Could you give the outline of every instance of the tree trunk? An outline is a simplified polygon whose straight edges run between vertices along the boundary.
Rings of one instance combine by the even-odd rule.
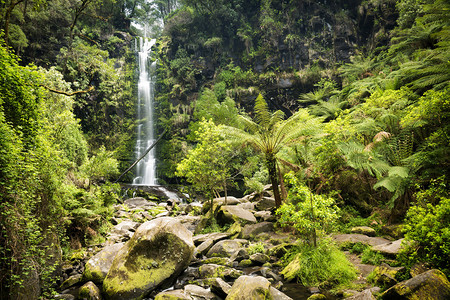
[[[266,154],[266,163],[268,170],[269,176],[272,186],[272,188],[275,200],[275,205],[278,209],[281,205],[281,198],[278,185],[278,179],[276,165],[276,159],[274,155],[272,154]]]

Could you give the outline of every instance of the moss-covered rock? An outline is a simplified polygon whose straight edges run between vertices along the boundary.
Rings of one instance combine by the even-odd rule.
[[[266,278],[259,276],[245,276],[245,275],[238,278],[234,283],[230,290],[226,300],[245,300],[249,299],[258,300],[268,300],[273,298],[270,292],[270,282]]]
[[[441,300],[450,299],[450,283],[446,277],[445,274],[438,270],[433,269],[410,279],[399,283],[390,288],[381,295],[381,299],[387,300],[402,299],[418,299]]]
[[[172,291],[167,291],[161,292],[156,295],[155,300],[192,300],[192,297],[191,297],[184,292],[184,290],[170,290]]]
[[[94,256],[88,260],[88,261],[85,265],[85,269],[83,275],[83,281],[92,281],[98,284],[102,284],[109,270],[116,255],[122,247],[123,247],[124,243],[119,243],[106,247]]]
[[[206,257],[230,257],[244,245],[240,242],[236,240],[222,240],[224,241],[220,241],[213,246],[207,253]]]
[[[68,278],[61,284],[60,289],[63,290],[75,285],[81,282],[82,278],[82,275],[80,274],[75,274],[77,275],[73,275]]]
[[[359,226],[351,228],[351,233],[356,234],[361,234],[366,235],[370,237],[374,237],[376,235],[376,231],[372,228],[367,226]]]
[[[90,282],[85,283],[79,290],[78,298],[82,299],[93,300],[100,300],[102,299],[100,290],[92,281],[88,281]]]
[[[185,228],[180,222],[173,218],[167,217],[163,217],[144,223],[138,228],[133,236],[120,250],[116,256],[103,284],[105,294],[111,299],[141,299],[146,295],[158,287],[166,287],[187,267],[192,258],[194,250],[194,245],[192,239],[192,233]]]
[[[237,206],[229,205],[225,205],[227,206],[222,206],[219,210],[217,214],[217,219],[220,224],[228,224],[238,222],[241,224],[253,224],[257,222],[257,221],[253,213],[248,210],[242,208]]]
[[[233,278],[237,278],[242,275],[242,272],[233,268],[227,267],[222,265],[212,264],[205,264],[199,267],[199,274],[201,278],[220,278],[224,279],[226,278],[230,279]]]

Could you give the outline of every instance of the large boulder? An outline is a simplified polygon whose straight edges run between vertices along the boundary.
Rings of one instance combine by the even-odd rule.
[[[402,299],[422,299],[441,300],[450,299],[450,283],[446,277],[445,274],[438,270],[434,269],[423,273],[408,280],[399,283],[387,290],[381,295],[381,299],[387,300]]]
[[[273,232],[274,228],[274,226],[272,222],[259,222],[261,223],[253,224],[248,224],[244,226],[240,234],[241,238],[247,239],[252,238],[261,233],[264,233]]]
[[[89,259],[85,265],[85,269],[83,275],[83,281],[92,281],[98,284],[102,284],[110,268],[115,257],[121,248],[123,247],[124,243],[116,243],[118,244],[111,245],[106,247],[90,259]]]
[[[253,214],[253,213],[248,210],[242,208],[237,206],[229,205],[225,205],[227,206],[222,206],[219,211],[218,214],[217,218],[219,223],[231,223],[238,222],[242,224],[252,224],[258,222]]]
[[[399,252],[402,247],[402,243],[404,239],[401,239],[383,244],[377,245],[373,247],[372,248],[373,251],[376,251],[388,256],[396,256]]]
[[[241,240],[222,240],[217,243],[207,252],[206,256],[209,257],[214,257],[212,256],[221,257],[231,257],[234,253],[240,249],[241,249],[244,244]]]
[[[192,233],[185,228],[180,222],[173,218],[167,217],[162,217],[142,224],[136,231],[132,238],[122,247],[116,256],[110,269],[103,283],[105,293],[109,299],[137,299],[142,298],[158,287],[164,288],[169,286],[172,282],[189,264],[193,256],[194,250],[194,244],[192,238]]]
[[[225,300],[245,300],[249,299],[258,300],[273,299],[292,300],[291,298],[285,295],[271,286],[269,280],[263,277],[259,276],[249,276],[243,275],[238,278],[234,283],[229,292]]]

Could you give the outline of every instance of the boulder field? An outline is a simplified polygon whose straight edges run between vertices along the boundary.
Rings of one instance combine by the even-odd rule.
[[[284,288],[285,281],[280,274],[279,260],[296,242],[296,237],[275,230],[274,202],[268,189],[261,194],[252,194],[239,199],[232,197],[214,199],[212,212],[223,232],[215,232],[209,223],[210,213],[210,202],[206,202],[204,206],[198,203],[182,203],[178,200],[171,199],[157,203],[141,198],[131,198],[116,206],[115,214],[111,221],[114,226],[105,242],[90,248],[80,257],[73,259],[69,265],[62,266],[65,278],[55,299],[106,299],[205,300],[272,299],[277,300],[328,299],[318,288],[310,288],[311,294],[298,299],[297,293]],[[352,299],[375,299],[374,294],[383,299],[421,299],[426,295],[432,297],[426,299],[450,299],[450,283],[441,271],[415,267],[413,277],[407,281],[397,282],[395,273],[403,271],[399,268],[362,264],[359,258],[347,253],[350,259],[361,273],[357,283],[367,288],[358,291],[346,290],[338,297]],[[368,227],[353,228],[352,234],[337,234],[332,237],[339,244],[362,243],[387,256],[394,256],[401,247],[401,240],[393,240],[375,236],[375,232]],[[385,291],[365,281],[369,273],[375,274]]]

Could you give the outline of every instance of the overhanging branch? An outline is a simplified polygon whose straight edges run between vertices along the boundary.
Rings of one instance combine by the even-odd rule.
[[[78,94],[82,94],[87,93],[93,90],[95,89],[93,88],[95,87],[91,86],[86,90],[82,90],[71,92],[67,92],[59,90],[54,89],[45,85],[41,84],[40,86],[44,87],[46,89],[51,92],[68,96],[72,96]]]

